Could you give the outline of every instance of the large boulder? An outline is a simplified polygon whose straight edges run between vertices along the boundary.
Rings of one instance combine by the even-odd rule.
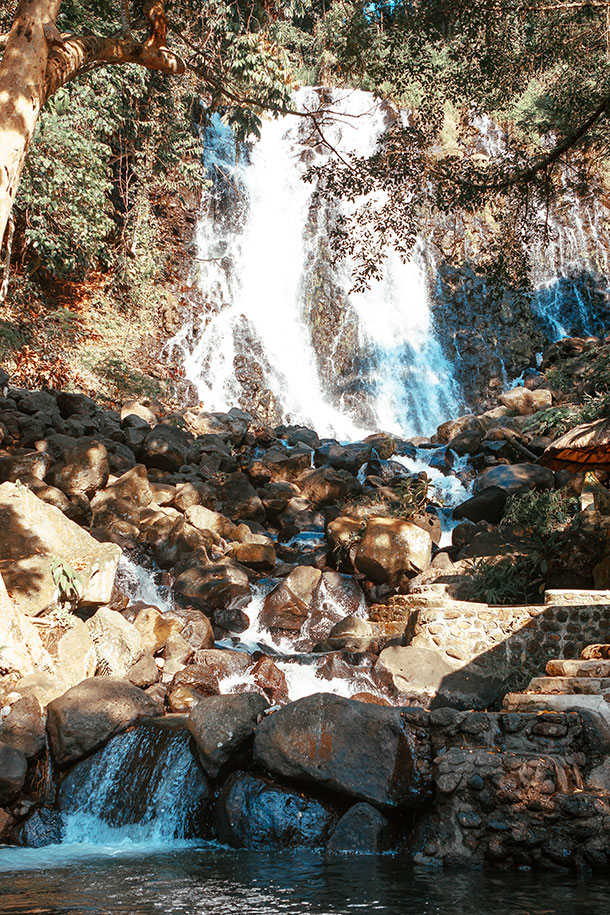
[[[382,650],[375,668],[375,675],[379,680],[389,679],[405,704],[415,703],[428,708],[438,708],[447,706],[464,710],[473,709],[483,709],[491,706],[498,697],[503,681],[465,667],[437,650],[414,644],[409,646],[392,646]]]
[[[354,805],[342,816],[334,830],[327,847],[327,851],[332,854],[379,854],[386,850],[388,843],[387,838],[388,822],[385,816],[376,808],[365,802],[361,802]]]
[[[143,442],[141,452],[143,460],[147,467],[153,467],[170,471],[178,470],[183,465],[187,464],[192,441],[189,435],[182,430],[171,425],[164,425],[160,424],[147,434]]]
[[[53,759],[59,767],[65,767],[86,756],[103,745],[114,735],[125,730],[139,720],[155,716],[162,711],[157,701],[126,680],[113,677],[98,677],[84,681],[73,687],[48,705],[47,729]]]
[[[474,522],[485,521],[494,524],[499,523],[503,516],[505,506],[508,496],[507,490],[498,486],[488,486],[478,492],[473,496],[457,506],[453,510],[453,516],[455,520],[467,519]]]
[[[366,704],[329,694],[316,694],[290,704],[264,720],[256,730],[254,760],[273,775],[315,785],[388,808],[413,804],[426,798],[430,789],[430,751],[423,713],[418,709],[392,708]]]
[[[73,448],[64,453],[62,460],[55,465],[48,476],[48,481],[67,495],[74,496],[90,496],[105,486],[109,475],[108,454],[106,448],[101,442],[90,439],[84,439],[77,442]]]
[[[6,560],[18,560],[37,554],[49,556],[52,562],[60,561],[69,573],[77,575],[79,595],[78,603],[82,606],[108,603],[111,598],[118,563],[122,550],[114,543],[99,543],[80,527],[63,515],[60,510],[42,501],[25,487],[8,481],[0,486],[0,555]],[[14,601],[19,604],[20,596],[30,604],[31,596],[21,592],[13,593]],[[29,588],[35,587],[35,582],[29,582]]]
[[[2,577],[0,574],[0,636],[2,643],[0,654],[0,675],[5,674],[21,677],[32,674],[38,670],[51,670],[53,663],[41,640],[39,632],[30,619],[15,606],[9,597]]]
[[[355,567],[372,581],[378,584],[387,582],[392,584],[398,581],[401,576],[411,578],[427,569],[431,561],[432,539],[428,533],[413,523],[394,518],[372,517],[367,520],[367,525],[355,555]]]
[[[318,848],[324,846],[336,821],[336,816],[329,806],[302,794],[273,784],[262,778],[243,773],[235,773],[226,783],[217,802],[215,812],[215,823],[218,840],[237,848]]]
[[[142,607],[138,613],[133,624],[139,633],[142,641],[143,650],[151,654],[155,654],[163,649],[169,637],[174,633],[181,633],[185,623],[177,617],[170,614],[164,614],[155,607]]]
[[[199,530],[206,530],[216,534],[221,538],[233,540],[237,529],[235,524],[223,515],[207,508],[202,505],[194,504],[186,508],[185,513],[185,519],[193,526]]]
[[[24,785],[27,771],[27,761],[25,755],[19,750],[0,742],[0,805],[12,801],[19,793]]]
[[[177,599],[201,609],[209,614],[213,609],[224,608],[232,601],[250,594],[250,587],[248,575],[240,566],[227,558],[215,564],[192,563],[175,578],[174,588]]]
[[[265,520],[265,511],[260,498],[245,474],[237,472],[227,476],[220,492],[220,511],[233,521],[247,519],[261,522]]]
[[[24,697],[11,704],[9,713],[0,719],[0,743],[18,750],[28,758],[34,757],[43,751],[46,745],[45,717],[39,702],[35,697]]]
[[[270,703],[259,693],[238,693],[240,694],[211,696],[200,701],[189,715],[187,726],[194,739],[202,767],[208,776],[214,779],[230,767],[247,766],[251,753],[256,726],[259,718]]]
[[[293,482],[298,479],[301,473],[309,467],[311,462],[311,450],[302,445],[290,450],[284,448],[274,447],[268,450],[259,458],[253,461],[248,470],[249,475],[254,482],[260,486],[270,482],[288,481]]]
[[[360,442],[344,445],[334,442],[325,442],[314,452],[314,462],[316,467],[327,465],[335,469],[347,471],[355,476],[363,464],[371,460],[373,449],[373,444],[365,442]]]
[[[354,476],[345,470],[337,470],[331,467],[321,467],[308,473],[300,478],[299,483],[303,498],[308,499],[315,507],[321,507],[339,502],[349,495],[354,496],[361,492],[362,486]]]
[[[298,566],[277,586],[266,597],[259,618],[261,625],[269,629],[275,629],[287,631],[299,631],[308,616],[314,592],[320,581],[322,573],[317,569],[307,566]]]
[[[100,607],[94,615],[87,621],[86,625],[94,645],[97,658],[97,671],[102,674],[117,677],[125,677],[132,667],[144,654],[145,646],[139,630],[125,619],[118,611],[111,610],[107,607]]]
[[[525,463],[511,465],[503,464],[487,469],[476,477],[473,487],[474,492],[478,493],[489,487],[499,487],[510,495],[518,492],[532,490],[547,490],[553,488],[554,482],[554,476],[552,471],[537,464]]]

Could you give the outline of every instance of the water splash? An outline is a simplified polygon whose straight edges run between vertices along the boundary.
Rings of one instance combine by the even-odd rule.
[[[162,612],[168,612],[174,609],[174,604],[169,589],[158,583],[159,573],[149,570],[140,565],[123,553],[118,563],[116,585],[129,598],[131,603],[141,602],[158,608]]]

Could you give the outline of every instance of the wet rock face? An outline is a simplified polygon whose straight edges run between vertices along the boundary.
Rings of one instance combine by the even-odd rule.
[[[378,810],[367,803],[362,802],[354,805],[340,819],[328,843],[327,852],[331,854],[358,854],[373,855],[382,853],[388,847],[388,822],[385,816]]]
[[[325,845],[337,818],[331,807],[317,800],[276,785],[262,778],[243,773],[235,773],[226,783],[216,804],[215,817],[216,834],[219,840],[236,848],[319,848]]]
[[[212,696],[201,700],[190,714],[187,726],[194,739],[201,764],[207,775],[214,779],[229,767],[245,766],[249,762],[256,726],[259,718],[268,706],[266,699],[258,693],[242,693],[235,695]]]
[[[24,785],[27,769],[27,761],[25,755],[19,750],[0,742],[0,805],[12,801],[19,793]]]
[[[274,775],[315,785],[386,807],[398,807],[423,801],[429,792],[429,748],[423,713],[416,709],[392,708],[365,704],[328,694],[317,694],[290,704],[263,721],[256,731],[254,761]]]

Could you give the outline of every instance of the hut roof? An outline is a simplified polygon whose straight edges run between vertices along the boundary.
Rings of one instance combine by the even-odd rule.
[[[567,469],[576,472],[582,472],[598,470],[610,470],[610,418],[603,418],[595,421],[577,426],[566,433],[546,448],[539,460],[541,464],[555,470]]]

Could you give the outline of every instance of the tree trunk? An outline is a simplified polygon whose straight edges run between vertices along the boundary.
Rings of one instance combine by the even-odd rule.
[[[0,68],[0,248],[3,240],[19,183],[25,159],[45,96],[45,78],[49,49],[44,29],[54,27],[62,0],[21,0],[6,45]]]

